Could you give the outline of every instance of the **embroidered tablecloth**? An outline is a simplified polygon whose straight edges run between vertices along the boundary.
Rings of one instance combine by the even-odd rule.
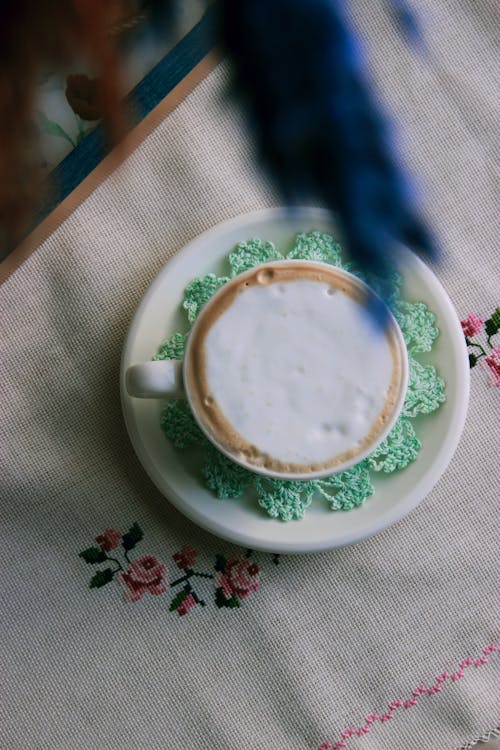
[[[422,2],[429,51],[424,57],[406,49],[381,4],[354,4],[371,45],[376,81],[403,124],[409,162],[422,177],[428,210],[446,253],[436,272],[456,305],[470,343],[472,389],[465,433],[449,469],[427,499],[403,521],[372,539],[352,547],[318,555],[274,556],[240,549],[201,531],[172,508],[148,480],[128,441],[120,411],[118,373],[122,343],[137,303],[160,268],[189,240],[221,220],[280,201],[260,172],[238,111],[223,99],[229,71],[222,62],[189,94],[179,91],[128,146],[136,146],[121,166],[109,174],[110,162],[45,227],[53,230],[30,255],[25,245],[0,291],[1,506],[0,647],[0,746],[6,750],[170,750],[309,750],[345,747],[362,750],[456,750],[497,727],[499,662],[495,645],[496,545],[494,538],[497,462],[495,446],[500,354],[497,335],[494,197],[490,158],[495,115],[486,5]]]

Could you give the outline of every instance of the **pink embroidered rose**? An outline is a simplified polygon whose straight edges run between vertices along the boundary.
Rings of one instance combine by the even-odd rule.
[[[121,538],[121,533],[111,528],[107,528],[104,533],[96,537],[96,541],[99,545],[102,551],[106,552],[110,551],[114,549],[119,545]]]
[[[173,555],[173,558],[179,568],[182,569],[191,568],[195,565],[198,555],[197,551],[185,545],[181,550]]]
[[[196,606],[196,601],[193,595],[189,594],[179,607],[177,609],[179,616],[183,616],[189,612],[189,610]]]
[[[490,384],[500,388],[500,347],[494,347],[489,355],[483,360],[489,369],[490,380]]]
[[[167,570],[166,565],[162,563],[153,555],[145,555],[131,562],[126,570],[119,573],[117,577],[120,582],[126,586],[125,597],[126,601],[136,602],[142,598],[147,591],[153,595],[160,595],[167,591],[169,585],[166,579]]]
[[[466,319],[461,321],[461,324],[464,335],[468,338],[470,338],[477,334],[481,332],[483,328],[484,320],[475,315],[476,314],[470,313]]]
[[[214,578],[215,588],[221,588],[225,598],[229,600],[233,594],[240,600],[245,598],[253,592],[259,589],[259,566],[245,558],[238,558],[227,561],[224,571],[216,571]]]

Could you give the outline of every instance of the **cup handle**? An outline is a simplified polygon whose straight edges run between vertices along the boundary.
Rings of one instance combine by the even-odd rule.
[[[130,396],[138,398],[161,398],[165,397],[180,398],[185,395],[183,384],[181,361],[161,360],[147,362],[130,366],[127,370],[125,376],[126,390]]]

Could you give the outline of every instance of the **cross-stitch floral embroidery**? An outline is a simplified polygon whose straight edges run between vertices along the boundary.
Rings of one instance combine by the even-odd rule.
[[[183,616],[198,605],[204,607],[206,603],[194,588],[194,579],[206,579],[212,582],[214,602],[217,607],[238,608],[243,600],[259,589],[260,570],[258,565],[250,559],[253,553],[250,549],[243,555],[226,560],[223,556],[217,554],[212,573],[194,569],[199,553],[187,545],[171,556],[176,566],[183,574],[169,581],[167,565],[155,555],[145,554],[133,560],[129,559],[129,554],[143,538],[143,533],[138,524],[134,523],[127,533],[123,534],[109,527],[95,539],[99,546],[88,547],[78,555],[89,564],[96,565],[106,563],[106,567],[99,569],[90,580],[89,588],[100,588],[115,580],[123,587],[125,601],[133,603],[140,601],[145,595],[161,596],[170,591],[172,595],[169,610]],[[273,562],[278,565],[279,555],[273,555]]]
[[[499,387],[500,385],[500,347],[494,347],[489,355],[483,360],[489,369],[489,380],[490,384]]]
[[[470,313],[466,319],[461,321],[462,330],[466,338],[470,338],[475,335],[481,332],[483,329],[484,320],[475,315],[475,314]]]
[[[179,568],[182,569],[191,568],[196,562],[198,555],[197,551],[185,545],[181,550],[173,555],[173,558]]]
[[[99,545],[102,551],[106,552],[110,551],[114,549],[119,545],[121,538],[121,533],[110,528],[107,528],[104,533],[96,537],[96,541]]]
[[[151,555],[146,555],[136,560],[130,562],[128,568],[118,574],[117,579],[126,587],[125,596],[125,600],[134,602],[140,600],[147,591],[153,595],[162,595],[168,588],[168,581],[166,581],[167,567],[155,557]]]
[[[259,569],[258,565],[244,558],[236,558],[226,561],[223,557],[218,557],[216,564],[216,571],[214,579],[216,588],[216,601],[218,600],[221,606],[238,607],[240,601],[248,596],[259,588]]]
[[[469,351],[469,362],[471,369],[479,363],[486,369],[490,385],[500,387],[500,346],[493,344],[492,339],[500,332],[500,307],[497,307],[490,317],[485,320],[471,312],[461,323],[462,328]],[[481,336],[481,341],[476,338],[471,338]]]

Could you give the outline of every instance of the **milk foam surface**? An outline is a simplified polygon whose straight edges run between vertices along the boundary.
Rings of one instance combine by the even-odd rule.
[[[340,289],[323,281],[296,279],[267,285],[252,285],[240,292],[209,329],[204,342],[206,386],[227,420],[246,442],[276,461],[304,465],[324,463],[345,452],[359,447],[383,410],[394,370],[393,355],[388,337],[376,330],[358,301]]]

